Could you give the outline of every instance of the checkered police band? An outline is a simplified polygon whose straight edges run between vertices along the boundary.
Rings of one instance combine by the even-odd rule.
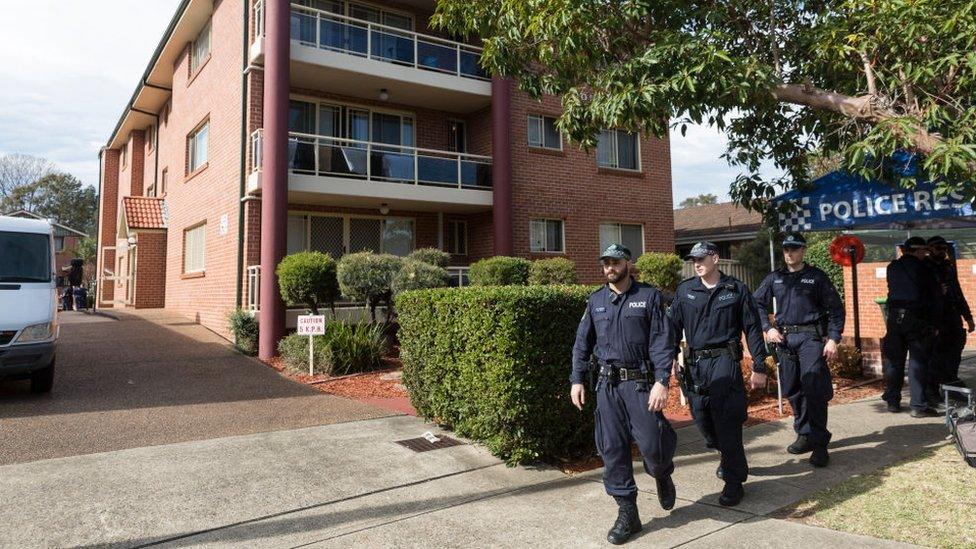
[[[791,212],[778,214],[780,227],[782,231],[789,233],[810,230],[811,226],[810,220],[812,216],[812,212],[808,209],[809,203],[809,197],[803,197],[799,202],[795,200],[791,201],[795,207]]]

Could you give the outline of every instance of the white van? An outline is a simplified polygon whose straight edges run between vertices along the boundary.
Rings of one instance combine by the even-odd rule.
[[[45,393],[51,390],[54,376],[56,341],[58,337],[56,284],[53,230],[49,221],[0,216],[0,379],[30,379],[32,393]]]

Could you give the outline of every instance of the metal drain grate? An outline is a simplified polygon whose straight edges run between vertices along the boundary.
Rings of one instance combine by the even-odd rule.
[[[422,437],[397,441],[396,443],[416,452],[423,452],[445,448],[465,444],[464,442],[448,437],[441,435],[438,442],[434,443],[429,442],[426,438]]]

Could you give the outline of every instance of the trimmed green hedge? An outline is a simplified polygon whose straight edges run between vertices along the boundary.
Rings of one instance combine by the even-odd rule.
[[[639,272],[638,280],[662,290],[674,292],[681,279],[681,272],[683,263],[680,257],[673,253],[647,252],[638,257],[635,265]]]
[[[567,258],[560,257],[536,260],[531,264],[528,280],[528,285],[578,284],[579,281],[575,263]]]
[[[834,263],[830,255],[829,247],[831,242],[830,240],[819,240],[808,245],[805,257],[805,261],[810,264],[823,270],[837,290],[842,300],[844,299],[844,276],[842,267]]]
[[[477,261],[471,265],[468,274],[471,285],[481,286],[527,285],[529,274],[532,263],[529,259],[515,257],[495,256]]]
[[[492,453],[512,464],[587,455],[593,452],[593,395],[588,395],[587,406],[582,413],[573,407],[569,398],[572,347],[576,329],[592,286],[500,286],[408,291],[395,298],[399,319],[400,354],[404,367],[403,381],[410,393],[412,405],[423,417],[454,429],[460,435],[484,443]]]

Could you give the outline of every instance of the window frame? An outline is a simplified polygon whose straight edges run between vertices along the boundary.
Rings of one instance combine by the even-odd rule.
[[[120,169],[124,170],[127,166],[127,156],[128,148],[129,144],[127,139],[120,149]]]
[[[467,220],[448,220],[448,229],[449,233],[452,237],[453,246],[448,246],[447,252],[452,255],[464,257],[468,256],[469,248],[469,226]],[[458,238],[459,230],[463,225],[463,252],[458,251],[459,247],[458,245],[462,240]]]
[[[349,254],[351,235],[350,219],[373,219],[381,221],[381,231],[385,221],[409,221],[412,227],[411,242],[411,252],[417,249],[418,226],[416,217],[397,215],[370,215],[301,210],[289,210],[287,216],[304,217],[304,241],[303,248],[306,252],[311,249],[311,217],[330,217],[342,219],[342,241],[343,255]],[[382,249],[376,253],[386,253],[381,235],[380,245]]]
[[[151,124],[146,128],[145,132],[147,152],[152,152],[155,150],[155,146],[156,128],[155,124]]]
[[[188,86],[194,78],[208,62],[212,55],[212,17],[207,20],[205,25],[189,45],[189,58],[188,62],[189,76]],[[206,33],[207,43],[206,52],[200,57],[197,56],[197,46],[205,32]]]
[[[636,227],[640,227],[641,237],[640,235],[641,248],[639,251],[631,249],[631,253],[635,259],[644,253],[646,235],[644,225],[643,223],[632,223],[612,221],[605,221],[598,223],[598,237],[600,232],[604,226],[615,226],[617,229],[617,241],[612,243],[624,244],[622,241],[622,226]],[[599,246],[601,250],[607,248],[602,241]]]
[[[160,183],[158,191],[160,196],[165,196],[166,194],[168,183],[168,167],[164,167],[161,173],[160,179]]]
[[[565,254],[566,246],[566,229],[564,220],[557,218],[534,218],[530,220],[529,235],[530,253]],[[561,228],[560,233],[560,250],[536,249],[533,248],[532,229],[534,223],[542,222],[544,226],[544,240],[548,243],[548,232],[549,222],[558,222]],[[543,243],[544,249],[547,244]]]
[[[183,236],[182,243],[183,247],[182,254],[182,275],[199,276],[206,272],[206,233],[207,221],[205,220],[183,230]],[[200,268],[192,270],[188,269],[189,250],[188,247],[188,237],[190,233],[198,230],[202,231],[202,244],[200,250]]]
[[[615,165],[600,164],[599,153],[596,154],[596,160],[598,168],[610,170],[616,170],[637,173],[642,173],[641,148],[640,135],[635,132],[630,132],[616,128],[609,128],[602,131],[610,133],[613,137],[612,147],[615,163]],[[635,142],[635,157],[636,167],[632,168],[625,167],[621,167],[619,159],[619,134],[633,135]]]
[[[541,149],[553,151],[563,151],[562,135],[555,126],[556,117],[540,114],[527,114],[527,141],[528,147],[536,149]],[[545,124],[546,119],[552,120],[553,126],[558,136],[558,147],[550,146],[546,144],[546,135]],[[530,127],[535,120],[539,125],[539,133],[541,141],[534,144],[530,137]]]
[[[188,179],[207,168],[209,164],[210,126],[210,118],[209,115],[200,123],[187,135],[186,142],[186,175]],[[207,128],[206,159],[203,163],[198,164],[194,168],[194,162],[195,140],[204,128]]]

